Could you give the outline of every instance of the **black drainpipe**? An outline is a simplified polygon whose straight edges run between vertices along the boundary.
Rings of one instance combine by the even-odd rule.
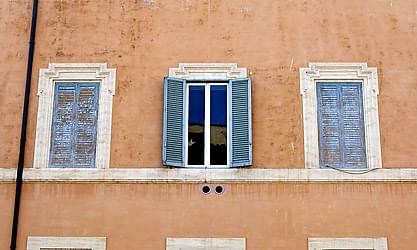
[[[36,25],[37,19],[38,4],[38,0],[33,0],[33,5],[30,36],[29,48],[26,77],[25,90],[23,110],[22,119],[22,123],[20,141],[19,155],[17,172],[16,179],[16,185],[15,198],[13,219],[10,249],[15,250],[16,246],[18,227],[18,222],[20,206],[21,195],[22,187],[22,179],[24,167],[24,163],[26,140],[26,135],[28,115],[29,100],[30,94],[30,89],[32,74],[33,57],[35,44]]]

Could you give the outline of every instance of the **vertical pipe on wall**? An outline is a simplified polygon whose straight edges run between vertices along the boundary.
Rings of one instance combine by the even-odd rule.
[[[16,178],[16,185],[15,198],[13,220],[11,238],[10,249],[15,250],[16,246],[18,227],[18,220],[19,216],[21,195],[22,187],[22,179],[24,166],[24,162],[26,141],[26,135],[28,115],[28,110],[30,94],[30,89],[32,74],[33,57],[35,45],[35,39],[37,18],[38,4],[38,0],[33,0],[33,4],[31,26],[28,57],[26,77],[25,89],[23,109],[22,118],[22,122],[19,153],[18,164]]]

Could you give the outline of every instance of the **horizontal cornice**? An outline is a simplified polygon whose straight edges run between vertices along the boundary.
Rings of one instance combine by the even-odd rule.
[[[417,183],[417,168],[406,168],[378,169],[365,173],[347,173],[332,169],[293,169],[271,168],[217,169],[204,169],[136,168],[85,169],[43,169],[25,168],[23,175],[24,182],[31,182],[54,183],[58,182],[75,183],[311,183],[352,182],[413,182]],[[16,168],[0,168],[0,182],[14,182],[16,177]]]

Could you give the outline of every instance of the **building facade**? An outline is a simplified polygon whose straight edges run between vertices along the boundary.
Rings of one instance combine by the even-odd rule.
[[[170,0],[40,0],[31,86],[22,189],[16,249],[35,250],[53,249],[102,250],[130,249],[147,250],[216,250],[220,249],[245,250],[335,250],[348,249],[397,250],[417,248],[417,121],[417,2],[413,0],[392,1],[268,0]],[[0,249],[9,249],[12,229],[25,77],[32,6],[31,0],[0,1],[0,116]]]

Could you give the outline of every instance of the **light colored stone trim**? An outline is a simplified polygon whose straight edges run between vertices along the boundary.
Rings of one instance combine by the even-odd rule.
[[[34,168],[47,168],[48,166],[51,137],[51,129],[53,108],[54,92],[54,86],[56,81],[100,81],[100,92],[98,116],[97,141],[96,152],[96,168],[109,168],[110,151],[111,129],[112,111],[113,95],[115,94],[116,76],[116,70],[107,68],[107,64],[103,63],[50,63],[48,69],[40,69],[38,93],[39,98],[34,160]]]
[[[383,250],[388,250],[387,238],[308,238],[308,250],[321,250],[330,249],[335,250],[352,249],[352,250],[356,249]]]
[[[246,68],[238,68],[236,63],[180,63],[178,68],[169,68],[169,76],[179,78],[190,80],[221,80],[247,77],[247,72]]]
[[[215,250],[245,250],[246,248],[245,238],[166,238],[166,250],[208,250],[206,249]]]
[[[317,105],[316,82],[329,80],[360,81],[363,83],[363,98],[365,137],[367,163],[367,167],[371,169],[382,167],[381,158],[380,133],[379,129],[378,106],[377,97],[379,93],[378,86],[377,69],[373,67],[368,67],[366,63],[310,63],[308,68],[300,68],[300,87],[303,103],[304,135],[305,164],[306,168],[319,168],[318,124],[317,123]]]
[[[96,183],[206,183],[303,183],[340,182],[372,183],[373,182],[402,182],[417,183],[417,168],[387,169],[379,169],[363,174],[350,174],[330,169],[227,169],[194,169],[181,168],[177,169],[161,168],[133,168],[85,169],[41,169],[25,168],[23,178],[25,182],[58,182],[81,183],[89,182]],[[14,182],[16,178],[16,168],[0,168],[0,182]]]
[[[106,237],[35,237],[29,236],[27,242],[27,250],[40,250],[44,248],[68,248],[81,249],[102,250],[106,249]]]

